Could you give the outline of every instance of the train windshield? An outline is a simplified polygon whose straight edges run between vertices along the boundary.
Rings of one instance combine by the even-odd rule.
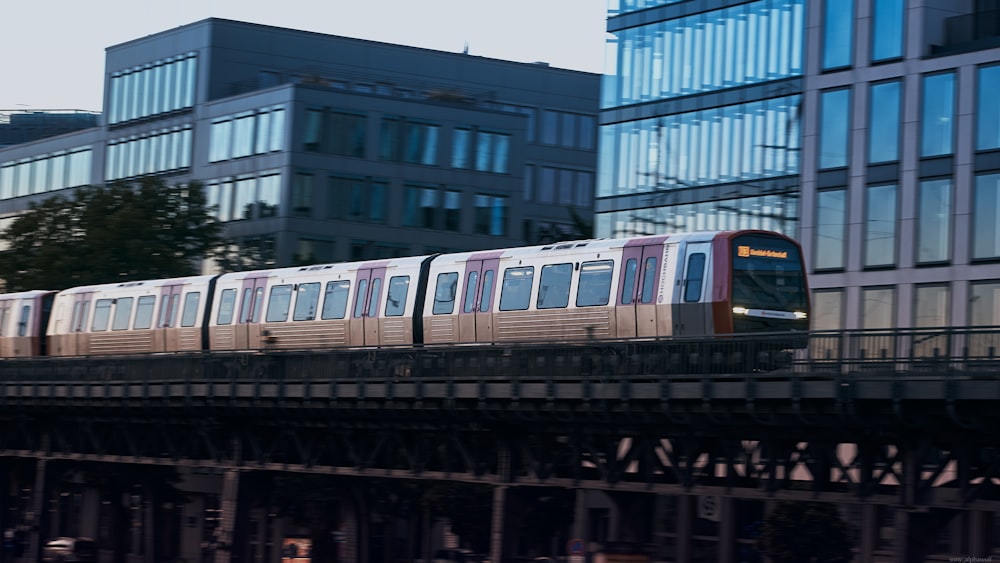
[[[732,298],[734,307],[787,312],[805,312],[808,305],[802,261],[798,247],[793,243],[784,239],[762,235],[745,235],[733,239],[733,253]]]

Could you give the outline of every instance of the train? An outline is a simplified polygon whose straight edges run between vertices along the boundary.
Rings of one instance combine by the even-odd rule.
[[[465,345],[493,346],[521,343],[570,343],[735,335],[746,333],[808,332],[809,295],[799,243],[782,234],[754,229],[583,240],[497,250],[448,253],[359,262],[322,264],[165,279],[89,285],[57,291],[38,290],[0,295],[0,358],[139,355],[144,354],[229,351],[322,350],[344,348]]]

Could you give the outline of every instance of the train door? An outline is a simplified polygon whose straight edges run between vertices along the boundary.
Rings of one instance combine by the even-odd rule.
[[[620,276],[618,299],[616,310],[619,337],[649,337],[658,335],[657,299],[660,271],[660,261],[663,255],[662,239],[654,243],[624,247]]]
[[[351,317],[351,344],[358,346],[380,346],[379,323],[379,305],[386,268],[382,267],[365,267],[358,270],[357,279],[357,287]]]
[[[239,314],[237,318],[234,335],[235,350],[257,349],[261,347],[261,326],[260,322],[267,280],[266,274],[257,274],[244,279],[240,294]]]
[[[180,284],[162,286],[161,290],[159,315],[157,324],[152,336],[152,352],[173,351],[177,349],[177,331],[172,329],[180,324],[178,315],[182,288]]]
[[[466,262],[466,274],[463,288],[461,306],[459,317],[460,341],[465,342],[493,342],[492,309],[493,299],[499,262],[499,258],[488,258],[479,260],[470,260]]]
[[[711,316],[710,289],[708,281],[709,261],[711,242],[687,243],[684,255],[684,263],[677,308],[677,317],[675,325],[679,327],[677,334],[698,336],[706,334],[711,327],[710,314]]]
[[[93,292],[74,294],[72,313],[69,326],[66,331],[56,330],[57,338],[61,341],[52,343],[56,346],[54,353],[61,355],[77,355],[85,353],[89,348],[89,314],[93,296]]]

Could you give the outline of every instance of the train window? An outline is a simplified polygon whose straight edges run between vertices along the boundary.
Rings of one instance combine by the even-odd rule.
[[[452,272],[438,274],[432,312],[434,315],[449,314],[453,313],[457,290],[458,273]]]
[[[18,325],[18,336],[26,336],[27,332],[27,327],[30,316],[30,305],[23,306],[21,312],[21,316]]]
[[[291,302],[292,286],[288,284],[272,287],[265,318],[265,322],[283,322],[287,320]]]
[[[632,304],[635,292],[635,288],[637,264],[636,259],[632,258],[626,262],[625,266],[624,279],[621,300],[622,304],[627,305]]]
[[[478,271],[469,272],[465,292],[465,298],[463,308],[463,312],[468,313],[473,312],[475,305],[475,301],[476,287],[478,279]]]
[[[75,326],[73,330],[79,332],[85,330],[86,319],[88,318],[90,300],[84,300],[82,304],[80,315]]]
[[[216,324],[221,325],[229,325],[232,321],[234,313],[236,297],[236,289],[223,289],[220,298],[220,302]]]
[[[322,319],[326,320],[333,319],[343,319],[346,314],[346,310],[350,285],[350,281],[332,281],[327,283],[322,314]]]
[[[294,321],[315,320],[320,290],[320,282],[300,284],[296,293],[295,307],[293,317]]]
[[[127,330],[130,321],[133,298],[129,297],[127,298],[118,298],[115,303],[115,308],[114,317],[112,323],[112,330]]]
[[[8,308],[0,306],[0,336],[5,336],[5,324]],[[76,314],[76,308],[74,308],[74,314]]]
[[[685,281],[684,302],[698,302],[701,298],[705,273],[706,254],[702,253],[694,253],[688,257],[687,272],[687,276]]]
[[[657,257],[650,257],[645,260],[644,266],[642,288],[640,299],[641,303],[645,304],[652,303],[655,286]]]
[[[368,317],[373,318],[378,317],[378,299],[380,295],[381,284],[382,282],[381,278],[374,278],[371,283],[371,297],[369,301],[369,306]]]
[[[200,302],[200,292],[190,292],[185,295],[184,305],[181,320],[181,327],[194,327],[197,321],[197,314]]]
[[[170,296],[170,313],[168,318],[168,322],[167,326],[175,326],[180,303],[180,295],[176,293]]]
[[[573,269],[572,263],[543,266],[541,270],[540,283],[536,305],[537,309],[558,308],[564,308],[568,306],[570,288]]]
[[[133,324],[133,329],[149,329],[152,324],[152,318],[155,305],[155,296],[142,296],[138,298],[135,317]]]
[[[256,323],[259,322],[262,305],[264,291],[264,287],[256,287],[254,293],[252,310],[250,322]]]
[[[394,316],[402,316],[404,312],[409,283],[409,276],[396,276],[391,278],[389,282],[387,300],[385,310],[385,316],[389,317]]]
[[[492,293],[495,274],[494,270],[487,270],[484,275],[479,310],[481,312],[489,312],[491,305]]]
[[[240,321],[242,323],[250,322],[251,316],[251,309],[253,294],[252,288],[245,288],[244,290],[242,302],[241,306]]]
[[[92,326],[92,331],[105,331],[107,329],[112,303],[112,299],[98,299],[95,304],[95,314]]]
[[[606,261],[584,262],[581,267],[578,282],[578,292],[576,302],[576,306],[580,307],[608,305],[609,300],[614,263],[611,259]]]
[[[80,316],[82,304],[80,301],[76,301],[73,306],[72,314],[69,329],[70,332],[78,330]],[[0,307],[0,336],[4,336],[4,319],[6,310]]]
[[[356,296],[356,301],[353,314],[354,318],[361,318],[364,312],[364,306],[367,293],[368,279],[360,279]]]
[[[505,270],[501,292],[499,309],[502,311],[523,310],[528,309],[530,302],[530,296],[533,278],[533,267],[520,267],[516,268],[509,268]]]

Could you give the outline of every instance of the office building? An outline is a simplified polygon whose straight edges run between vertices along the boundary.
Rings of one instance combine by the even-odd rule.
[[[77,186],[162,176],[168,184],[203,183],[229,238],[260,266],[371,259],[457,250],[500,248],[580,235],[578,217],[590,222],[596,156],[596,114],[600,76],[550,67],[545,63],[526,64],[217,19],[208,19],[107,48],[103,114],[97,127],[0,149],[0,214],[8,222],[31,203]]]
[[[1000,69],[1000,1],[983,0],[615,0],[609,9],[608,75],[603,83],[595,224],[598,237],[706,229],[761,228],[796,236],[803,246],[812,288],[812,326],[816,329],[877,329],[1000,326]],[[692,511],[690,499],[664,498],[666,530],[661,557],[695,561],[731,560],[754,547],[753,527],[769,510],[766,500],[722,499],[723,510],[709,518]],[[859,561],[886,560],[903,551],[893,533],[897,521],[893,506],[844,505],[845,514],[858,523],[854,539]],[[1000,551],[994,515],[969,509],[939,529],[932,553],[983,555]],[[934,355],[938,340],[926,338],[870,354]],[[693,537],[673,534],[678,529],[694,530]],[[839,353],[833,348],[810,353]]]

